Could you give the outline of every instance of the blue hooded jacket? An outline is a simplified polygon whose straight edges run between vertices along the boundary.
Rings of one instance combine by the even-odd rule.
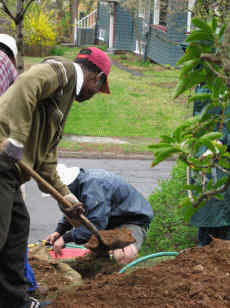
[[[133,224],[145,226],[147,229],[153,217],[153,211],[151,206],[145,199],[133,186],[128,183],[121,177],[115,174],[102,169],[81,169],[80,173],[74,181],[69,186],[70,191],[84,204],[85,215],[95,226],[99,230],[111,229],[119,226],[123,224]],[[91,236],[91,232],[83,226],[74,229],[63,216],[57,226],[56,231],[60,233],[63,237],[65,242],[74,242],[78,244],[82,244],[87,242]]]

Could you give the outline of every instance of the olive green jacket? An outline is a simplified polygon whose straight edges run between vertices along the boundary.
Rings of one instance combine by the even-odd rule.
[[[62,137],[65,120],[75,98],[76,84],[77,77],[73,63],[65,58],[59,57],[47,58],[41,63],[33,66],[27,71],[20,75],[15,82],[0,98],[0,142],[9,137],[15,139],[24,144],[23,161],[36,171],[63,195],[69,193],[69,189],[61,181],[56,171],[57,157],[57,145]],[[21,181],[22,184],[31,179],[30,176],[26,175],[18,165]],[[47,192],[44,187],[39,186],[42,191]]]

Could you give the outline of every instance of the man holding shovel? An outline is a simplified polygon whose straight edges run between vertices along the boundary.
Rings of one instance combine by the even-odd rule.
[[[42,307],[48,303],[42,303],[30,298],[26,298],[24,275],[24,262],[29,231],[29,215],[21,195],[20,186],[30,180],[30,176],[22,170],[18,162],[22,160],[55,188],[73,207],[80,203],[61,180],[56,172],[57,156],[57,146],[62,136],[65,121],[74,100],[81,102],[89,99],[99,92],[110,93],[108,85],[108,77],[111,66],[108,56],[102,51],[94,47],[90,47],[80,51],[74,62],[61,57],[46,58],[42,63],[35,65],[29,70],[19,76],[15,82],[0,98],[0,218],[0,307],[21,308],[35,308]],[[46,193],[45,186],[39,184],[40,189]]]
[[[68,168],[62,164],[58,164],[58,172],[62,180],[67,184],[74,195],[84,204],[85,216],[100,230],[109,230],[119,228],[125,228],[129,230],[136,241],[135,243],[128,245],[122,249],[115,249],[110,252],[116,261],[121,264],[126,264],[136,259],[138,252],[145,238],[146,233],[153,216],[153,211],[151,206],[138,191],[121,177],[111,172],[101,169],[79,169],[78,167]],[[57,255],[61,254],[61,250],[67,242],[72,242],[79,244],[83,244],[87,243],[92,233],[82,225],[74,229],[64,216],[63,216],[57,225],[55,232],[49,235],[46,240],[53,245],[55,254]]]

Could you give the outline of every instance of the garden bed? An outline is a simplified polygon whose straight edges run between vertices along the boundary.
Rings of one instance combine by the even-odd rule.
[[[53,308],[84,308],[88,307],[103,308],[117,307],[121,308],[132,307],[156,307],[160,308],[189,307],[208,307],[212,308],[220,307],[224,308],[230,307],[230,245],[229,241],[215,240],[209,246],[202,248],[192,248],[182,253],[173,260],[168,260],[147,268],[138,268],[130,273],[119,274],[120,267],[115,264],[113,260],[109,259],[93,259],[93,256],[88,256],[83,259],[82,258],[74,260],[74,268],[82,274],[83,284],[80,286],[74,286],[63,278],[62,274],[54,270],[54,266],[48,263],[42,264],[35,260],[31,260],[31,264],[35,272],[38,283],[42,279],[42,284],[46,283],[48,286],[46,297],[55,299],[52,305]]]

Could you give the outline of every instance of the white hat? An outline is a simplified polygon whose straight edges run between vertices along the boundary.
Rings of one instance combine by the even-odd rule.
[[[80,172],[80,168],[78,167],[67,167],[66,165],[62,164],[57,164],[57,170],[58,174],[61,179],[61,180],[64,184],[68,185],[74,181],[76,179]],[[42,197],[48,197],[51,195],[44,193],[42,193]]]
[[[80,168],[78,167],[68,167],[64,164],[59,164],[61,163],[57,164],[57,171],[59,176],[64,184],[68,185],[74,181],[76,179],[80,172]]]
[[[1,43],[7,46],[12,52],[14,56],[14,57],[16,61],[18,51],[16,43],[16,40],[11,36],[7,34],[0,34],[0,43]]]

